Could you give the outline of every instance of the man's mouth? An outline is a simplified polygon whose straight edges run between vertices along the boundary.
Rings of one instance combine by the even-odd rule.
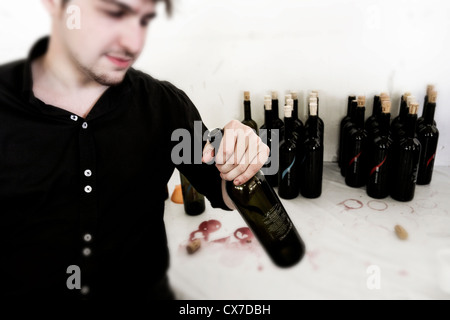
[[[124,68],[123,69],[130,67],[132,63],[133,59],[129,58],[119,57],[108,55],[105,56],[115,65],[120,68]]]

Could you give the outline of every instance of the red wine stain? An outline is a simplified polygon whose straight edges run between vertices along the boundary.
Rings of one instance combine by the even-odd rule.
[[[409,275],[408,271],[404,270],[400,270],[398,273],[399,275],[404,277],[409,276]]]
[[[195,239],[203,239],[207,241],[208,241],[209,237],[209,234],[218,230],[222,227],[220,221],[216,220],[206,220],[208,221],[203,221],[199,226],[198,230],[193,231],[190,235],[190,239],[191,241]]]
[[[318,270],[319,268],[319,267],[315,261],[316,258],[319,253],[318,251],[308,251],[307,250],[306,255],[312,266],[314,270]]]
[[[388,210],[388,205],[386,202],[377,200],[372,200],[367,203],[367,204],[370,209],[378,211],[385,211],[387,208]]]
[[[420,207],[426,209],[433,209],[437,208],[437,204],[434,202],[430,200],[426,199],[420,199],[416,201],[416,204]]]
[[[253,241],[254,236],[250,229],[248,227],[244,227],[236,230],[234,233],[235,238],[237,238],[243,244],[249,243]]]
[[[352,210],[359,209],[363,207],[363,203],[361,201],[354,199],[348,199],[338,204],[344,206],[345,210]]]

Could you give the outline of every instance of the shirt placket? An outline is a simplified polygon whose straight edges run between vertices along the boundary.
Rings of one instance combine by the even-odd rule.
[[[87,121],[75,115],[71,115],[71,120],[76,122],[79,127],[80,173],[80,232],[82,244],[80,248],[81,262],[81,287],[80,294],[87,299],[92,293],[92,278],[96,268],[95,261],[95,251],[93,247],[95,243],[95,229],[97,225],[98,214],[96,184],[96,166],[95,147],[93,133]]]

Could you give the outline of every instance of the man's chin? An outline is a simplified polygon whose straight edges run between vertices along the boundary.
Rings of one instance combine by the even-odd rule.
[[[98,83],[105,86],[115,86],[121,84],[125,76],[126,72],[126,69],[125,71],[115,72],[113,73],[115,74],[107,74],[93,75],[93,79]]]

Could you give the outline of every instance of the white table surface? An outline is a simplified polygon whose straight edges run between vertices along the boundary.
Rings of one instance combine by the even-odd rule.
[[[414,200],[405,203],[396,201],[389,197],[380,201],[368,197],[364,188],[347,187],[336,163],[325,163],[322,196],[317,199],[307,199],[300,196],[295,199],[282,201],[305,243],[307,251],[300,263],[285,270],[274,265],[256,240],[250,243],[242,243],[234,235],[236,229],[247,226],[237,211],[229,212],[212,208],[206,200],[206,211],[198,216],[186,216],[182,204],[173,203],[170,199],[166,200],[165,220],[171,258],[169,277],[178,299],[237,299],[241,300],[258,299],[290,300],[297,299],[450,299],[450,293],[444,292],[442,280],[439,276],[438,251],[450,247],[450,167],[435,167],[432,183],[427,186],[417,186]],[[188,254],[186,249],[191,233],[197,230],[201,222],[215,219],[220,222],[220,228],[216,232],[211,232],[208,241],[202,240],[201,248],[193,254]],[[407,240],[400,240],[393,231],[396,224],[402,225],[410,234]],[[175,171],[169,183],[170,197],[179,179],[179,172]],[[379,288],[369,288],[372,283],[374,279],[379,279]]]

